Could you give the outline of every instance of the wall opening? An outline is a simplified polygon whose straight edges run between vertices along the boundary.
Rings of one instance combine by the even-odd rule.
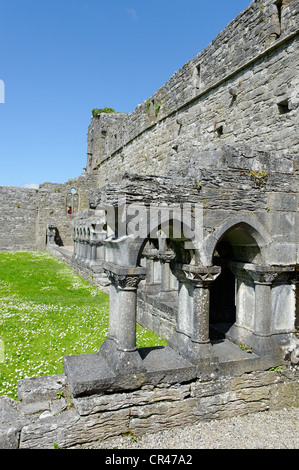
[[[278,111],[280,115],[286,114],[291,111],[289,105],[289,101],[290,100],[286,99],[277,104],[278,107]]]
[[[223,339],[231,327],[236,321],[236,307],[237,281],[230,266],[230,262],[253,263],[258,263],[261,259],[260,249],[256,241],[243,224],[229,229],[218,242],[214,251],[213,264],[221,267],[221,275],[211,284],[210,293],[210,336],[211,340]]]
[[[200,64],[196,66],[195,74],[196,78],[196,81],[195,86],[198,91],[201,87],[201,72],[202,72],[201,68],[201,64]]]
[[[68,215],[72,215],[76,214],[79,210],[79,194],[78,194],[76,189],[75,188],[71,188],[70,193],[67,194],[66,201],[66,210]]]
[[[216,128],[216,133],[219,138],[223,135],[223,126],[220,126]]]
[[[277,0],[275,3],[275,4],[277,11],[277,16],[279,30],[278,35],[278,37],[281,33],[281,24],[282,12],[283,0]]]
[[[227,240],[223,240],[218,243],[215,251],[213,261],[213,265],[221,266],[221,275],[211,284],[210,293],[210,339],[218,339],[222,338],[225,332],[235,323],[236,319],[235,294],[235,279],[233,274],[228,266],[229,261],[234,259],[233,251],[230,244]]]

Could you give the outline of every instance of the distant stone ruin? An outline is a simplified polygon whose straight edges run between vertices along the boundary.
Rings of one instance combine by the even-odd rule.
[[[130,114],[101,112],[93,116],[87,134],[87,169],[82,175],[63,184],[45,183],[36,190],[0,186],[0,250],[46,249],[110,295],[109,332],[98,353],[64,357],[64,375],[26,379],[19,383],[19,403],[0,396],[0,447],[47,448],[56,443],[60,448],[75,447],[131,431],[136,435],[204,420],[298,405],[299,321],[299,228],[298,205],[299,173],[299,107],[298,0],[256,0],[223,30],[209,46],[175,73],[165,85]],[[167,346],[137,349],[136,344],[136,321],[167,340]]]

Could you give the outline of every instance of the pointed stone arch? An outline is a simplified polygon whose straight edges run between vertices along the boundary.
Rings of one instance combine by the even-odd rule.
[[[215,228],[214,232],[204,240],[203,247],[200,256],[203,264],[212,265],[216,246],[225,236],[237,229],[241,235],[248,238],[247,243],[250,243],[250,239],[259,248],[261,261],[266,264],[268,260],[268,249],[273,240],[270,234],[261,222],[252,214],[247,214],[245,215],[239,215],[222,223],[222,224]],[[245,239],[243,239],[243,240],[245,244]]]

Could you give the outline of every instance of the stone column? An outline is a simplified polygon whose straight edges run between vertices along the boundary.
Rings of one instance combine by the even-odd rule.
[[[77,258],[78,244],[77,237],[75,234],[73,237],[74,248],[73,253],[73,258],[75,259]]]
[[[254,302],[254,284],[252,278],[244,268],[245,264],[240,262],[229,262],[228,265],[235,278],[235,295],[236,317],[235,323],[230,328],[228,332],[227,331],[225,337],[239,345],[247,342],[247,337],[249,333],[253,328],[255,315],[254,313],[255,309]]]
[[[271,336],[271,318],[272,308],[271,295],[272,283],[281,271],[281,269],[269,266],[260,266],[252,264],[245,264],[244,267],[253,280],[255,288],[255,308],[253,333],[250,338],[251,342],[250,346],[258,353],[265,354],[273,354],[279,352],[279,346],[273,339]]]
[[[87,241],[86,242],[87,247],[86,254],[86,263],[89,265],[91,263],[92,259],[92,244],[89,240]]]
[[[148,249],[145,255],[147,262],[146,264],[147,268],[146,284],[151,285],[155,284],[154,265],[154,261],[158,259],[159,253],[157,249]]]
[[[79,258],[79,259],[81,262],[84,258],[84,251],[85,247],[84,243],[85,243],[83,239],[81,237],[80,242]]]
[[[140,370],[143,368],[141,359],[138,353],[136,342],[136,318],[137,296],[137,289],[139,282],[145,278],[146,274],[146,269],[139,267],[131,268],[119,266],[111,263],[105,262],[104,269],[108,276],[111,283],[110,288],[109,330],[107,338],[100,349],[101,354],[105,356],[105,360],[114,371],[120,372]]]
[[[193,290],[193,315],[191,340],[197,343],[210,343],[209,334],[209,319],[210,297],[210,284],[220,275],[221,268],[217,266],[209,267],[200,267],[189,265],[184,265],[182,268],[187,280],[191,283]]]
[[[97,242],[92,240],[91,242],[90,240],[91,252],[91,262],[92,264],[96,262],[97,258]]]
[[[77,252],[76,259],[79,260],[81,259],[81,255],[82,249],[80,236],[78,239]]]
[[[167,251],[167,252],[159,254],[159,258],[161,262],[161,291],[162,293],[166,293],[170,291],[171,289],[171,276],[170,263],[174,258],[175,260],[175,253],[172,252],[174,251]]]
[[[180,284],[179,289],[178,322],[177,330],[168,342],[169,346],[179,351],[185,357],[194,363],[200,363],[202,359],[208,357],[212,358],[213,354],[210,348],[209,329],[210,286],[220,273],[221,268],[217,266],[206,267],[191,265],[182,265],[179,275]]]

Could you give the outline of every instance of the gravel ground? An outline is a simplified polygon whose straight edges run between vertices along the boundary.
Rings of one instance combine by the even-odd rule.
[[[299,408],[291,408],[291,409],[276,411],[268,411],[220,420],[205,421],[192,426],[171,429],[153,434],[147,434],[139,437],[127,436],[112,438],[93,445],[92,448],[97,449],[299,449]]]

